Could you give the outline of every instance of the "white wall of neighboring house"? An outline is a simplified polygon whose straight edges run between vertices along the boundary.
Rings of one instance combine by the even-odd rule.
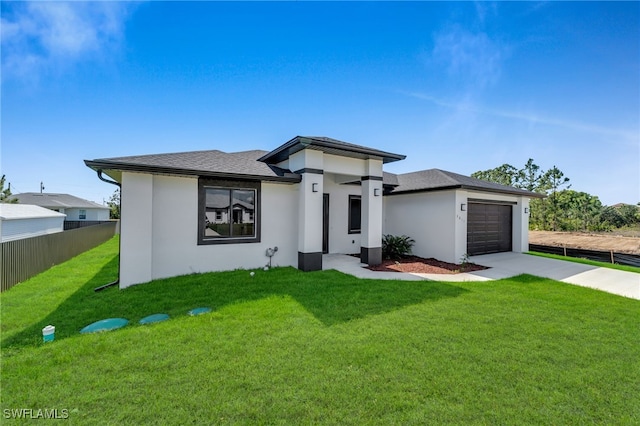
[[[66,215],[45,209],[41,207],[30,205],[8,204],[2,204],[0,207],[0,241],[4,242],[61,232],[63,231],[63,223]]]
[[[67,214],[67,219],[65,220],[74,221],[84,220],[91,221],[104,221],[109,220],[109,216],[110,210],[107,208],[102,209],[98,208],[88,208],[84,209],[76,208],[66,208],[63,213]],[[80,218],[81,211],[84,211],[86,217],[83,219]]]
[[[267,248],[277,246],[279,250],[273,258],[273,266],[297,266],[297,242],[298,216],[297,195],[299,185],[262,183],[260,212],[261,220],[261,242],[255,243],[198,245],[198,182],[197,178],[163,176],[124,172],[122,178],[122,207],[121,237],[122,247],[120,281],[121,288],[155,279],[199,272],[261,268],[270,260],[265,254]]]

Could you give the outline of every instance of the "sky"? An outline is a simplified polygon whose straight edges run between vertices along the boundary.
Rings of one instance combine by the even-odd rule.
[[[110,198],[116,187],[100,181],[82,160],[146,154],[214,149],[231,152],[255,149],[272,150],[295,136],[324,136],[408,156],[405,160],[385,165],[386,172],[401,173],[436,168],[467,175],[507,163],[521,169],[530,157],[544,170],[557,166],[570,179],[571,189],[597,195],[605,205],[640,202],[640,2],[206,2],[150,2],[1,2],[1,134],[0,167],[14,193],[40,191],[71,194],[101,203]]]

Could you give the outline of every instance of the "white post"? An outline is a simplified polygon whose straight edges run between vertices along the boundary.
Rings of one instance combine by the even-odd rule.
[[[302,175],[302,180],[299,185],[298,212],[298,269],[305,271],[322,270],[322,250],[323,200],[323,152],[305,149],[290,156],[289,165],[291,170]]]
[[[361,196],[362,203],[361,204],[362,215],[361,219],[361,261],[370,265],[376,265],[381,263],[382,259],[382,211],[383,209],[382,161],[378,160],[367,160],[365,168],[366,175],[361,178],[362,191]]]

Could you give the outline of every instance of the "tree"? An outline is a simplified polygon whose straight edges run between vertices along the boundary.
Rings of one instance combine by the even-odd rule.
[[[10,188],[4,188],[6,177],[4,174],[0,179],[0,203],[11,203],[13,204],[18,203],[18,200],[14,198],[11,198],[12,192],[11,194]]]
[[[567,185],[570,179],[564,176],[564,175],[554,164],[553,168],[544,173],[541,178],[541,184],[542,188],[548,188],[551,192],[549,195],[549,203],[551,211],[551,218],[552,220],[551,227],[553,231],[557,231],[557,225],[559,210],[559,204],[557,198],[557,193],[560,187],[564,185]],[[570,188],[570,184],[567,188]]]
[[[470,177],[509,186],[514,186],[517,182],[519,170],[509,164],[504,164],[496,168],[472,173]]]
[[[110,211],[110,218],[113,219],[120,219],[120,188],[116,189],[107,203],[111,210]]]

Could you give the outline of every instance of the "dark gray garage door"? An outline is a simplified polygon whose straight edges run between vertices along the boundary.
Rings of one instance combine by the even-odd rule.
[[[472,255],[511,251],[512,249],[512,205],[507,205],[475,203],[469,203],[467,229],[467,254]]]

